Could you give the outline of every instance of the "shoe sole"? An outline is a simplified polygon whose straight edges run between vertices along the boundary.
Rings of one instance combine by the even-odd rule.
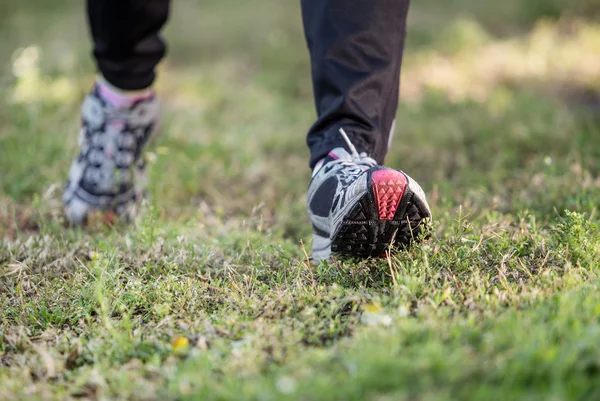
[[[93,226],[100,223],[109,226],[113,226],[120,222],[123,223],[130,223],[134,221],[140,208],[142,201],[146,197],[145,193],[137,189],[133,189],[125,195],[118,196],[114,196],[110,203],[105,200],[103,206],[99,200],[101,197],[90,194],[82,188],[78,188],[71,193],[63,198],[65,216],[69,224],[73,226]]]
[[[394,246],[404,247],[409,245],[415,240],[421,238],[424,220],[430,218],[429,214],[412,191],[410,178],[401,171],[380,169],[369,172],[368,188],[373,188],[365,194],[343,220],[338,231],[333,237],[331,243],[331,252],[342,256],[357,257],[378,257],[384,255],[387,250]]]

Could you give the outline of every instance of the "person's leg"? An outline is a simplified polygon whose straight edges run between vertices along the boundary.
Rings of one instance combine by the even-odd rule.
[[[94,55],[99,75],[92,90],[83,103],[82,112],[81,151],[72,163],[63,197],[66,216],[73,225],[85,224],[92,212],[99,211],[103,218],[111,220],[116,215],[128,221],[135,215],[142,197],[145,178],[143,149],[155,129],[158,118],[158,103],[151,87],[155,77],[155,68],[165,53],[165,46],[160,36],[160,30],[168,18],[169,0],[87,0],[88,18],[94,46]]]
[[[124,90],[139,90],[147,88],[152,84],[155,78],[155,68],[165,54],[165,45],[160,35],[160,30],[167,20],[169,12],[169,0],[87,0],[88,19],[94,47],[93,52],[98,69],[105,79],[115,87]]]
[[[365,152],[382,164],[387,151],[398,103],[400,71],[406,30],[406,22],[409,0],[302,0],[302,9],[306,37],[311,57],[314,93],[318,119],[308,134],[307,142],[311,152],[310,164],[311,168],[333,148],[346,145],[338,130],[343,127],[359,152]]]
[[[424,221],[432,217],[424,193],[418,184],[404,173],[381,166],[387,153],[398,102],[400,71],[405,36],[408,0],[302,0],[305,31],[311,57],[315,101],[318,117],[307,138],[311,154],[310,165],[314,172],[307,194],[307,210],[313,225],[313,258],[326,259],[332,252],[347,256],[369,257],[381,255],[393,245],[407,245],[419,238]]]

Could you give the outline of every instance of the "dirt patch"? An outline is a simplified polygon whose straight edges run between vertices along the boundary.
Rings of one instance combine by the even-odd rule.
[[[7,201],[0,201],[0,238],[5,238],[14,239],[20,235],[36,233],[38,231],[39,227],[37,220],[37,212],[30,207],[21,205],[17,205]]]

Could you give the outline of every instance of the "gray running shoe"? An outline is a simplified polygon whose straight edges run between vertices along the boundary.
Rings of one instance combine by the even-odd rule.
[[[112,222],[116,218],[127,221],[133,219],[142,201],[145,182],[145,160],[142,154],[143,148],[150,138],[158,120],[158,102],[153,94],[126,107],[117,108],[101,98],[97,85],[86,98],[82,107],[82,130],[80,136],[81,151],[71,165],[68,181],[64,190],[63,200],[67,219],[74,225],[82,225],[86,223],[92,212],[99,212],[107,221]]]
[[[431,218],[431,212],[422,189],[418,183],[402,172],[377,165],[376,161],[364,154],[359,154],[343,130],[339,130],[352,153],[350,154],[343,148],[336,148],[329,153],[322,166],[313,177],[308,189],[307,198],[307,210],[313,226],[313,259],[317,260],[327,259],[332,253],[352,257],[377,257],[383,255],[392,246],[406,246],[422,237],[422,231],[427,235],[428,222]]]

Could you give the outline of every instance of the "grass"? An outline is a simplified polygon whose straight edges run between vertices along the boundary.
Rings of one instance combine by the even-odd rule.
[[[0,399],[263,400],[591,400],[600,398],[600,237],[598,209],[600,202],[600,71],[600,25],[593,20],[594,0],[543,0],[482,5],[472,0],[413,2],[397,132],[386,164],[407,171],[426,188],[436,221],[434,237],[425,244],[382,260],[329,262],[311,268],[304,253],[310,251],[310,230],[303,199],[310,175],[303,135],[314,119],[308,64],[297,3],[274,6],[265,0],[231,6],[219,1],[176,1],[167,35],[171,44],[170,58],[162,65],[159,89],[164,101],[163,131],[152,151],[150,200],[136,226],[75,230],[63,227],[59,191],[77,146],[78,107],[93,77],[80,1],[64,0],[27,6],[1,4],[0,81],[0,289]]]

